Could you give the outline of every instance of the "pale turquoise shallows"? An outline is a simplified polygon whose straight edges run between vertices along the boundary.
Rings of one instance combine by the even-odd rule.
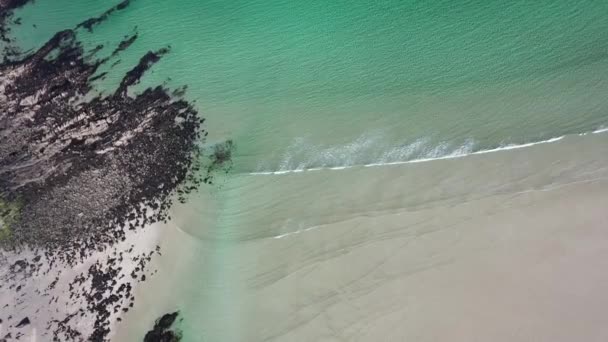
[[[188,97],[196,100],[203,116],[207,118],[212,142],[230,138],[237,143],[236,172],[272,171],[329,166],[342,166],[425,158],[494,148],[509,144],[524,143],[592,130],[607,124],[608,102],[604,96],[608,87],[608,22],[603,18],[608,11],[608,3],[593,1],[536,1],[532,2],[474,1],[453,2],[381,1],[368,4],[339,1],[183,1],[179,2],[136,0],[126,10],[113,16],[91,36],[83,35],[92,44],[115,41],[136,29],[141,36],[103,86],[109,86],[146,51],[170,45],[173,51],[147,77],[147,84],[169,81],[172,85],[188,84]],[[56,29],[56,21],[45,23],[46,10],[23,11],[25,26],[15,34],[26,42],[32,35],[28,23],[37,21],[39,33],[46,24]],[[101,12],[99,3],[91,2],[90,6],[80,5],[83,17]],[[73,16],[72,6],[53,4],[55,17],[61,18],[61,10]],[[48,6],[49,1],[41,0],[34,8]]]
[[[371,171],[349,170],[366,174],[365,178],[351,176],[350,181],[363,189],[362,178],[371,184],[354,196],[338,177],[305,176],[315,180],[316,188],[297,178],[259,180],[253,173],[367,165],[458,155],[597,130],[608,124],[608,1],[573,1],[424,1],[234,0],[230,1],[172,0],[133,0],[131,5],[96,28],[94,34],[82,33],[87,44],[114,43],[136,30],[140,36],[99,88],[110,89],[145,52],[171,45],[171,52],[147,74],[140,88],[151,84],[188,85],[187,98],[195,101],[209,129],[209,144],[232,138],[236,145],[233,174],[212,195],[218,220],[180,220],[180,228],[201,240],[201,260],[192,263],[192,277],[184,280],[190,297],[177,300],[185,313],[185,341],[246,341],[248,336],[271,336],[276,331],[269,325],[242,330],[256,322],[255,291],[246,287],[245,264],[264,268],[251,241],[276,234],[331,226],[330,218],[347,222],[361,213],[348,211],[371,207],[379,211],[416,206],[423,196],[442,199],[444,188],[432,188],[436,184],[459,189],[451,200],[477,196],[468,184],[477,184],[482,195],[511,188],[497,181],[491,184],[472,176],[461,184],[446,171],[429,168],[432,178],[410,170],[422,180],[395,178],[411,186],[400,192],[390,180],[372,178]],[[36,5],[19,11],[23,24],[13,32],[25,48],[38,46],[61,26],[68,27],[106,8],[100,1],[80,1],[76,8],[67,0],[36,0]],[[315,315],[288,288],[268,296],[273,317]],[[340,245],[340,241],[326,241],[311,237],[301,259],[322,254],[317,247]],[[512,178],[536,185],[536,169],[512,172]],[[278,276],[288,277],[292,271],[288,266],[253,279],[260,283]],[[551,173],[553,159],[547,157],[543,187],[561,176],[560,170]],[[496,161],[496,170],[489,161],[485,170],[510,174],[508,161]],[[370,196],[376,181],[392,196]],[[280,311],[292,299],[301,311]],[[285,254],[301,247],[286,241]],[[314,299],[317,294],[312,286],[301,290]],[[196,201],[185,216],[197,217]],[[247,312],[243,311],[243,298],[251,298]],[[559,166],[579,177],[575,167]],[[306,191],[323,188],[323,196]],[[318,212],[341,217],[315,217]],[[378,228],[370,225],[370,236]],[[285,198],[273,198],[279,191]]]

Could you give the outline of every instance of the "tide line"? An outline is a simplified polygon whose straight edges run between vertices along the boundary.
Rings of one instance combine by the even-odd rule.
[[[581,136],[585,136],[591,134],[595,134],[604,133],[608,132],[608,127],[601,127],[593,131],[589,132],[581,133],[577,135]]]
[[[333,170],[331,171],[350,169],[360,167],[374,167],[398,165],[418,163],[441,160],[461,158],[469,156],[518,149],[529,147],[536,145],[556,142],[563,139],[564,135],[546,140],[531,143],[506,145],[498,148],[477,151],[469,153],[463,153],[449,154],[444,156],[436,157],[423,158],[401,161],[372,163],[359,165],[349,165],[326,167],[303,168],[286,170],[250,172],[248,175],[280,175],[305,172],[310,172],[326,170]],[[594,131],[591,133],[599,133],[608,132],[608,128]]]

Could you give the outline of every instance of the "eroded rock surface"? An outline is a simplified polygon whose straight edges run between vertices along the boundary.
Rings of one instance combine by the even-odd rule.
[[[9,294],[10,303],[0,303],[2,324],[8,329],[5,340],[25,336],[17,328],[26,329],[30,323],[47,330],[40,333],[44,340],[80,340],[103,341],[109,337],[111,322],[120,322],[120,314],[134,306],[133,286],[155,274],[146,267],[159,248],[143,251],[128,245],[127,236],[152,223],[168,219],[168,210],[174,199],[185,201],[188,193],[197,189],[201,183],[212,183],[213,173],[225,169],[230,162],[232,142],[220,144],[206,157],[199,147],[207,133],[202,128],[203,122],[193,105],[183,98],[185,88],[170,90],[160,85],[150,87],[136,94],[130,90],[155,63],[171,52],[169,47],[155,47],[141,57],[138,63],[125,74],[115,90],[108,95],[95,95],[93,82],[104,77],[107,70],[118,63],[117,59],[138,37],[138,32],[128,34],[110,50],[112,54],[106,57],[97,57],[102,45],[87,51],[76,37],[77,30],[92,31],[109,17],[127,8],[131,2],[124,1],[96,17],[85,20],[75,27],[57,33],[36,51],[24,56],[11,46],[9,24],[15,24],[10,11],[26,4],[28,0],[0,0],[0,34],[5,52],[0,68],[0,290]],[[27,315],[27,326],[14,317]]]

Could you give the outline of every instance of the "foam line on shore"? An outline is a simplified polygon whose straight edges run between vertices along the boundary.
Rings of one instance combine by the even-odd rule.
[[[285,170],[252,172],[247,175],[279,175],[304,172],[308,172],[326,170],[342,170],[360,167],[373,167],[388,166],[408,164],[435,161],[440,160],[460,158],[474,155],[498,152],[529,147],[536,145],[556,142],[563,139],[564,135],[546,140],[522,144],[515,144],[507,145],[493,149],[483,150],[467,153],[461,153],[449,154],[444,156],[423,158],[401,161],[372,163],[360,165],[349,165],[326,167],[305,168]],[[594,133],[599,133],[608,132],[608,129],[601,129],[591,132]]]

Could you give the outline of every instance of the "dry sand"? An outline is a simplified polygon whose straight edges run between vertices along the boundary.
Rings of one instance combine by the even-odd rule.
[[[53,341],[52,329],[57,326],[57,322],[66,319],[69,315],[76,314],[74,318],[65,322],[77,328],[85,337],[92,333],[95,316],[86,310],[83,317],[78,311],[88,305],[86,299],[78,296],[70,297],[71,292],[81,292],[94,293],[91,289],[91,280],[88,276],[83,285],[75,284],[76,291],[70,291],[71,284],[80,274],[87,275],[90,266],[97,262],[105,266],[109,257],[117,253],[124,252],[127,257],[121,264],[122,268],[120,273],[123,277],[116,276],[117,287],[130,282],[134,287],[140,281],[129,276],[140,265],[132,258],[154,251],[162,228],[162,224],[155,224],[137,232],[127,231],[126,240],[106,250],[93,252],[89,257],[74,266],[70,266],[56,262],[53,266],[49,265],[45,258],[41,259],[40,268],[31,274],[27,272],[14,274],[9,271],[9,266],[20,260],[33,258],[35,254],[30,251],[21,251],[17,253],[2,251],[0,255],[0,278],[4,281],[0,294],[0,302],[3,306],[2,313],[4,320],[0,325],[0,338],[10,332],[13,339],[20,335],[19,341]],[[119,323],[115,321],[121,314],[112,312],[110,329],[114,329]],[[21,328],[14,328],[26,316],[31,323]],[[15,291],[16,286],[21,286],[19,291]],[[108,308],[111,313],[112,308]]]

